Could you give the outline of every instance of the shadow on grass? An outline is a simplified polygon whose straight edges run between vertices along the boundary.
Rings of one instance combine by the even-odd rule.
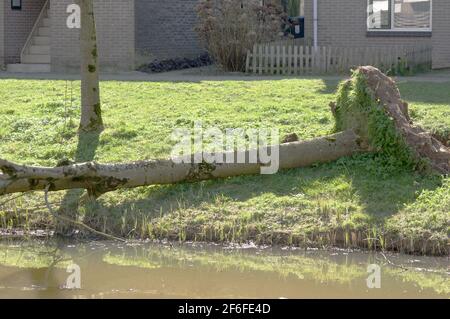
[[[291,207],[301,207],[308,201],[307,205],[316,206],[323,202],[342,210],[343,203],[350,203],[352,207],[356,205],[361,207],[371,220],[382,220],[396,214],[405,204],[412,203],[423,190],[433,190],[441,185],[440,177],[426,176],[404,170],[383,176],[376,164],[356,156],[356,158],[343,159],[338,162],[307,168],[286,170],[270,176],[245,176],[221,180],[198,182],[200,183],[149,187],[132,190],[119,191],[118,197],[125,198],[117,204],[105,205],[108,199],[104,200],[102,204],[97,204],[90,217],[93,225],[109,225],[109,231],[118,232],[122,226],[122,236],[126,235],[140,224],[143,218],[148,221],[170,215],[176,219],[180,211],[192,209],[203,215],[208,221],[212,218],[221,201],[226,205],[236,202],[243,203],[252,199],[261,199],[261,203],[254,204],[244,204],[244,211],[253,210],[259,213],[270,212],[274,210],[288,211]],[[277,196],[276,203],[272,203],[273,197],[265,197],[266,194]],[[133,225],[124,222],[128,217]]]
[[[411,103],[421,103],[441,105],[448,105],[450,98],[450,92],[448,89],[448,83],[419,82],[399,81],[397,85],[401,93],[403,99]],[[346,77],[342,77],[342,79],[328,78],[330,77],[325,77],[321,78],[314,78],[320,80],[324,83],[325,87],[317,91],[317,93],[332,94],[336,92],[340,82],[346,79]]]
[[[88,162],[94,159],[97,148],[99,144],[100,132],[80,132],[78,138],[78,142],[75,157],[74,159],[76,163]],[[79,189],[68,190],[61,203],[61,208],[58,213],[74,220],[77,220],[79,201],[85,190]],[[66,223],[61,223],[57,222],[56,229],[56,233],[59,235],[70,235],[73,231],[73,226]]]
[[[345,78],[339,79],[322,78],[324,79],[321,79],[325,86],[325,87],[317,92],[317,93],[326,94],[333,94],[336,92],[340,82],[346,79]]]
[[[254,75],[243,73],[215,73],[205,74],[193,72],[185,72],[180,73],[181,70],[161,73],[145,73],[137,71],[110,74],[106,73],[100,74],[100,81],[140,82],[181,83],[198,83],[206,81],[210,82],[221,81],[243,81],[247,82],[260,81],[279,81],[295,79],[315,80],[328,79],[337,81],[346,77],[343,75],[303,75],[299,76],[287,75]],[[22,74],[5,72],[0,72],[0,79],[13,80],[61,80],[80,81],[80,76],[76,73],[71,74],[69,73],[59,74],[61,73],[38,74],[26,73]]]
[[[450,90],[448,90],[449,83],[438,83],[406,82],[399,82],[398,86],[404,100],[411,103],[424,103],[429,104],[448,105],[450,100]]]

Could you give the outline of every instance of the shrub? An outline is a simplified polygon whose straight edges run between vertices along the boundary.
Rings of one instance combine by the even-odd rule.
[[[263,43],[272,41],[281,35],[281,26],[285,15],[279,1],[275,0],[267,0],[263,2],[259,0],[201,0],[197,8],[199,22],[196,28],[200,38],[212,57],[224,70],[231,71],[244,71],[247,51],[252,49],[253,45],[257,43]]]

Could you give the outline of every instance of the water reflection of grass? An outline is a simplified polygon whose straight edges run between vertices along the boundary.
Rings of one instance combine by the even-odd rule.
[[[391,269],[387,269],[387,273],[392,276],[398,278],[403,282],[409,282],[421,288],[421,290],[426,289],[430,289],[434,291],[439,294],[448,295],[450,299],[450,278],[444,274],[438,273],[426,273],[418,271],[400,271]]]
[[[133,266],[140,267],[139,265],[155,265],[181,267],[192,266],[207,267],[219,272],[236,270],[242,272],[260,271],[278,275],[283,278],[293,277],[300,279],[312,280],[319,283],[334,284],[348,284],[352,282],[359,281],[367,276],[366,265],[370,262],[368,254],[368,263],[359,264],[353,261],[345,262],[345,260],[338,261],[324,255],[315,254],[310,256],[305,254],[299,255],[274,255],[263,252],[257,255],[239,251],[219,251],[180,249],[150,249],[142,247],[133,251],[133,254],[107,254],[108,263],[124,266]],[[450,279],[443,273],[425,273],[412,269],[405,271],[384,266],[383,272],[394,279],[411,283],[423,289],[430,289],[439,294],[450,294]]]
[[[128,258],[125,254],[119,255],[114,255],[110,253],[108,253],[103,256],[103,261],[108,264],[114,265],[127,266],[132,266],[141,268],[152,269],[156,269],[161,267],[161,264],[152,261],[145,258]]]
[[[178,249],[164,249],[160,250],[146,249],[142,249],[133,256],[126,254],[106,254],[103,259],[105,262],[123,266],[133,266],[147,268],[156,268],[155,265],[160,265],[178,267],[192,266],[203,267],[207,267],[219,272],[236,270],[242,272],[260,271],[264,272],[275,273],[284,278],[291,276],[301,279],[311,279],[323,283],[333,282],[338,283],[348,283],[365,275],[365,271],[363,268],[353,264],[342,264],[334,263],[324,259],[320,259],[298,255],[271,255],[265,254],[257,255],[238,252],[229,253],[225,252],[197,251]]]
[[[299,279],[310,279],[322,283],[339,283],[341,284],[348,283],[365,275],[364,269],[352,264],[347,265],[334,263],[327,260],[301,256],[253,256],[237,254],[228,255],[216,253],[211,260],[207,254],[193,257],[193,259],[203,265],[212,266],[221,271],[233,268],[242,271],[261,271],[275,273],[283,277],[293,276]]]
[[[369,253],[366,258],[360,256],[356,258],[350,253],[347,257],[341,254],[333,256],[328,253],[314,252],[272,252],[268,250],[224,250],[220,248],[213,249],[185,248],[179,247],[171,248],[156,246],[137,246],[118,250],[114,248],[98,252],[103,255],[96,262],[104,263],[112,266],[129,267],[135,267],[148,270],[153,270],[165,268],[179,268],[184,269],[197,268],[219,272],[261,272],[271,276],[276,275],[285,280],[307,280],[322,284],[337,284],[350,286],[356,282],[363,282],[367,275],[366,266],[370,263],[377,263]],[[71,261],[70,257],[80,260],[89,259],[89,246],[79,245],[69,254],[53,245],[33,244],[20,246],[16,245],[0,244],[0,265],[25,269],[30,268],[66,267]],[[435,293],[450,296],[450,280],[444,269],[433,269],[437,272],[428,272],[420,271],[410,268],[406,271],[399,268],[384,266],[382,272],[387,281],[400,282],[412,284],[422,290],[431,290]]]
[[[61,252],[53,247],[49,247],[42,245],[37,245],[13,246],[5,244],[0,244],[0,265],[4,266],[20,268],[36,268],[34,269],[53,267],[64,268],[71,263],[65,254],[61,254]]]

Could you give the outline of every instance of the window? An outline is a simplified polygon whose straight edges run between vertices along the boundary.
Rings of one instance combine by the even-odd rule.
[[[16,10],[21,10],[22,8],[22,1],[20,0],[11,0],[11,9]]]
[[[368,29],[391,29],[391,9],[390,0],[369,0],[368,11]]]
[[[367,24],[368,30],[373,31],[381,30],[388,31],[431,31],[432,27],[432,0],[368,0],[368,15]]]
[[[282,0],[282,4],[287,15],[292,17],[301,16],[304,14],[304,5],[303,0]]]

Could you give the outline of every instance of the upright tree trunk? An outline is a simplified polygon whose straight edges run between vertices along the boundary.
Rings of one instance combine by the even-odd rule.
[[[98,56],[96,30],[93,0],[79,0],[81,12],[80,56],[81,58],[81,111],[80,130],[87,131],[100,131],[104,128],[102,119],[99,86],[98,61]]]

